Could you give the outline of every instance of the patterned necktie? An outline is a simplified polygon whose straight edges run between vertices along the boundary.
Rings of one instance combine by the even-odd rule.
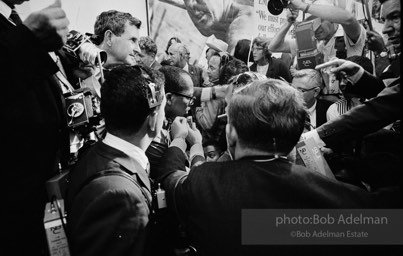
[[[9,19],[17,25],[22,24],[22,21],[18,14],[15,10],[16,9],[12,9],[11,15],[10,15]]]

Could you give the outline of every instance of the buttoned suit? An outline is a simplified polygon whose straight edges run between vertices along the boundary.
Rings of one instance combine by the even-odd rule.
[[[192,239],[200,255],[295,255],[296,248],[242,246],[241,223],[242,209],[259,209],[344,208],[367,207],[370,203],[369,195],[359,188],[330,179],[318,173],[309,170],[302,166],[297,166],[283,159],[270,159],[266,161],[258,157],[245,158],[234,161],[220,162],[206,162],[192,168],[188,174],[183,171],[186,158],[181,150],[175,147],[169,147],[163,159],[165,165],[158,170],[158,176],[167,192],[167,199],[168,207],[180,216],[180,218],[185,224]],[[286,254],[292,251],[295,254]]]
[[[3,149],[1,156],[3,188],[8,194],[3,194],[2,203],[7,209],[3,218],[8,224],[3,226],[1,239],[4,244],[0,250],[12,251],[16,255],[41,255],[41,251],[46,250],[46,241],[43,225],[44,207],[48,200],[44,182],[56,173],[59,152],[64,148],[68,154],[68,136],[67,132],[63,97],[58,83],[54,76],[58,69],[56,64],[45,50],[32,32],[22,24],[15,26],[7,18],[0,14],[0,80],[2,100],[0,102],[1,136],[0,143]],[[24,246],[21,246],[22,229],[24,234]],[[2,255],[8,254],[0,251]]]
[[[151,195],[150,181],[146,172],[138,167],[134,161],[126,154],[102,142],[97,142],[80,161],[72,172],[67,198],[69,235],[73,255],[144,255],[145,245],[149,227],[149,218],[150,210],[147,205],[145,197],[140,189],[128,179],[116,175],[100,177],[83,186],[87,179],[99,171],[108,170],[116,170],[125,172],[131,175],[143,189],[151,202]]]

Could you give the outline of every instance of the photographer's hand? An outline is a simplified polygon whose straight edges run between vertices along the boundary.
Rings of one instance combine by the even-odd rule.
[[[385,44],[382,35],[374,31],[366,31],[367,35],[368,49],[377,53],[378,54],[382,52],[385,48]]]
[[[186,138],[186,139],[192,147],[195,144],[202,144],[202,136],[200,132],[196,127],[196,126],[195,122],[192,122],[190,126],[188,123],[188,134]]]
[[[316,71],[321,69],[331,67],[329,71],[332,73],[336,73],[343,72],[349,77],[353,76],[359,72],[362,67],[355,63],[347,60],[341,59],[335,59],[328,62],[319,65],[315,67]]]
[[[171,135],[172,139],[183,138],[181,139],[186,139],[186,138],[188,135],[188,129],[187,122],[186,118],[182,117],[176,117],[174,121],[172,122],[171,127]]]
[[[47,51],[52,51],[60,49],[66,42],[67,38],[68,28],[69,22],[64,11],[61,7],[61,0],[56,0],[53,4],[43,9],[33,13],[28,16],[24,22],[24,25],[30,29],[38,39],[43,47]]]
[[[297,19],[299,12],[298,10],[288,9],[287,8],[287,13],[286,15],[288,23],[291,24],[295,23],[296,19]]]

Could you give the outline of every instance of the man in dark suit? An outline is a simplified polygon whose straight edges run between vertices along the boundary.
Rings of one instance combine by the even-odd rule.
[[[186,46],[182,43],[174,43],[169,47],[168,52],[168,59],[171,65],[181,68],[186,71],[191,75],[194,86],[195,87],[202,87],[204,82],[203,76],[203,72],[202,68],[192,65],[188,63],[189,57],[189,51]]]
[[[116,67],[106,74],[106,80],[101,89],[102,96],[101,109],[105,122],[107,133],[103,141],[98,141],[83,157],[71,173],[70,183],[67,194],[68,222],[71,251],[73,255],[144,255],[147,240],[150,229],[150,215],[152,211],[151,187],[149,177],[149,164],[145,151],[155,136],[160,133],[165,116],[164,110],[166,101],[163,85],[164,81],[162,74],[149,68],[136,65],[137,66],[120,66]]]
[[[319,94],[324,86],[322,82],[322,78],[320,73],[316,70],[312,69],[302,69],[295,72],[292,82],[292,86],[302,93],[303,98],[305,102],[305,106],[307,107],[310,121],[310,125],[314,128],[319,126],[327,121],[326,116],[327,110],[332,103],[331,101],[324,100],[319,98]]]
[[[188,174],[184,172],[184,154],[181,146],[171,146],[165,156],[166,165],[158,171],[160,180],[167,191],[167,205],[177,213],[180,220],[185,224],[199,255],[267,255],[271,253],[275,255],[294,255],[296,248],[243,246],[241,242],[241,217],[242,209],[287,208],[356,208],[370,205],[368,195],[359,188],[341,183],[301,166],[295,165],[287,160],[286,156],[297,143],[303,130],[306,116],[306,111],[298,92],[283,81],[273,80],[256,81],[242,89],[237,90],[229,102],[228,121],[226,131],[229,150],[235,161],[223,162],[206,162],[199,165],[199,160],[203,159],[200,154],[192,159],[193,167]],[[187,137],[192,149],[201,142],[200,135],[195,136],[195,130],[187,128],[186,124],[176,123],[172,127],[173,140],[182,141]]]
[[[59,69],[48,52],[60,49],[66,41],[68,21],[59,1],[42,10],[31,14],[22,23],[13,6],[25,2],[18,0],[1,0],[0,5],[0,57],[1,68],[0,83],[2,88],[1,113],[1,144],[4,152],[1,154],[3,189],[2,203],[4,208],[3,219],[7,224],[2,226],[1,239],[2,243],[0,254],[5,255],[10,253],[14,255],[46,255],[47,248],[43,222],[45,204],[47,200],[45,185],[45,181],[56,173],[58,164],[60,160],[60,153],[64,145],[68,151],[68,139],[66,131],[66,122],[61,91],[58,83],[54,75]]]

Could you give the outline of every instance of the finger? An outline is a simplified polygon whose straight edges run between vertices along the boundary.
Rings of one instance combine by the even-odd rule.
[[[335,67],[330,69],[330,72],[335,73],[337,73],[342,71],[346,69],[346,65],[340,65],[342,66]]]
[[[344,63],[344,61],[340,59],[335,59],[337,60],[330,61],[316,66],[315,69],[317,70],[331,66],[338,65],[340,65]]]

